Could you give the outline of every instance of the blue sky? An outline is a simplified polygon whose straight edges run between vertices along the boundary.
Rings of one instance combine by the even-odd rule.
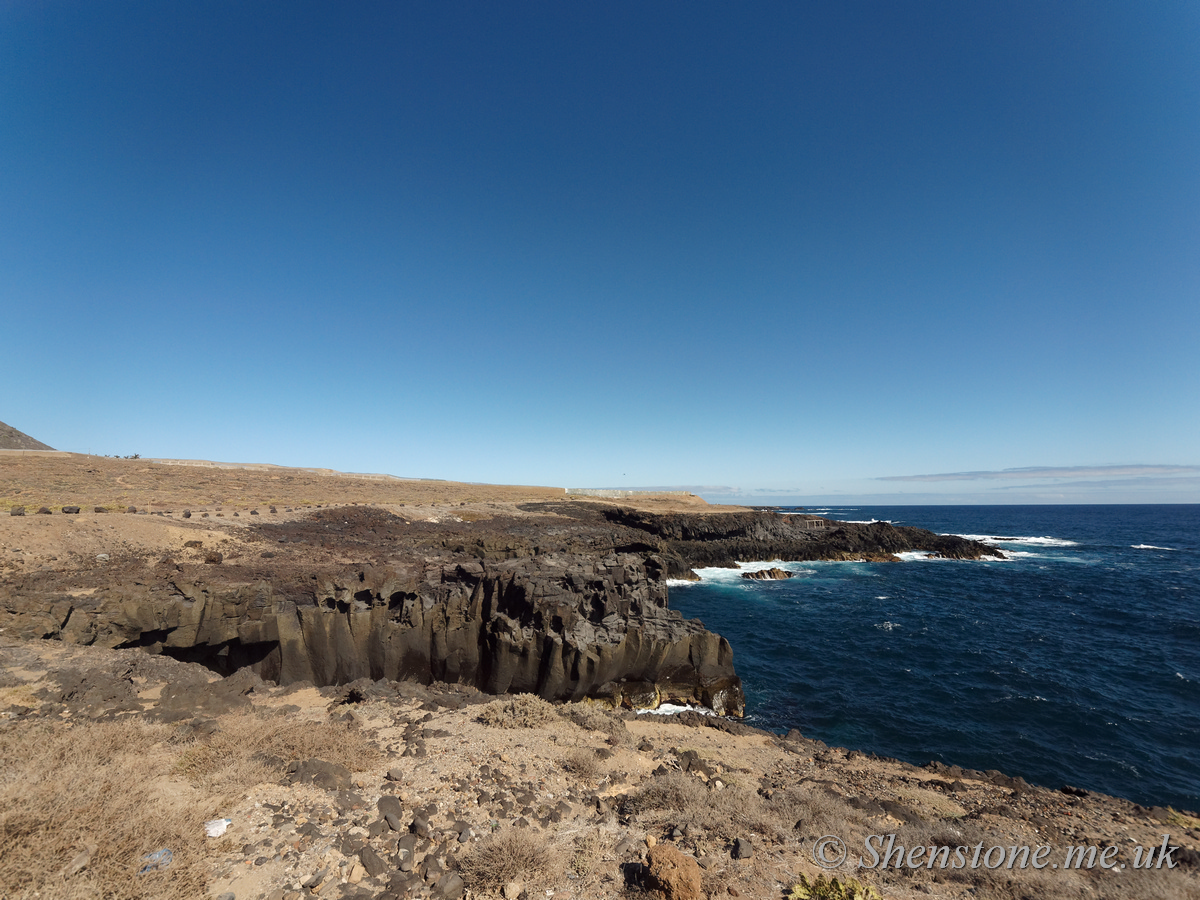
[[[909,502],[1200,502],[1200,8],[1194,3],[467,3],[9,2],[0,6],[0,333],[8,355],[0,390],[0,419],[62,450],[319,466],[461,480],[575,486],[696,486],[713,499]]]

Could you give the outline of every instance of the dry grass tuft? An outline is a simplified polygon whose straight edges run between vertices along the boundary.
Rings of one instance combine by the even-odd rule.
[[[560,717],[555,707],[547,701],[533,694],[520,694],[496,700],[483,706],[478,716],[479,721],[487,726],[506,728],[523,728],[538,727],[558,721]]]
[[[562,711],[564,716],[583,729],[604,733],[612,746],[619,747],[631,745],[632,739],[624,720],[617,714],[595,703],[579,702],[565,705]]]
[[[467,854],[459,863],[459,870],[472,888],[486,889],[500,887],[512,881],[528,885],[557,879],[562,866],[561,859],[545,835],[528,828],[509,827],[482,842]]]
[[[564,769],[589,784],[594,784],[604,772],[596,751],[588,748],[578,748],[568,753],[561,763]]]
[[[251,712],[221,717],[219,730],[195,743],[180,755],[176,768],[199,787],[213,793],[239,791],[263,782],[277,779],[289,762],[314,757],[344,766],[352,771],[362,771],[382,760],[382,754],[369,737],[346,722],[316,722],[264,716],[259,713]]]
[[[681,772],[673,771],[649,779],[636,791],[624,800],[623,807],[625,814],[642,815],[665,810],[676,811],[682,815],[693,815],[707,805],[709,792],[698,778]]]
[[[589,829],[577,835],[574,839],[571,860],[571,869],[582,879],[586,879],[595,872],[604,858],[607,846],[603,833],[598,829]]]
[[[645,824],[689,824],[725,841],[754,834],[784,844],[797,842],[806,831],[814,836],[829,833],[844,835],[848,842],[859,839],[862,834],[863,820],[857,811],[820,789],[800,788],[776,793],[770,801],[749,788],[734,783],[721,789],[706,785],[694,775],[671,771],[647,780],[640,788],[623,801],[622,812],[636,816]]]
[[[201,860],[204,837],[202,824],[209,813],[192,790],[169,778],[177,751],[168,745],[171,728],[135,720],[65,726],[57,723],[10,727],[0,732],[0,881],[6,898],[102,898],[182,900],[205,894]],[[167,870],[139,875],[144,856],[167,847],[174,856]],[[84,862],[78,870],[68,875],[72,861]]]

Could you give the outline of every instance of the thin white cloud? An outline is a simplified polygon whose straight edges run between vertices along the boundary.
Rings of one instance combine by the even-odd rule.
[[[1193,475],[1200,474],[1200,466],[1150,465],[1124,465],[1118,466],[1023,467],[1006,469],[919,475],[884,476],[875,479],[886,481],[924,482],[977,481],[985,480],[1076,479],[1080,478],[1109,479],[1129,478],[1144,479],[1168,476]]]

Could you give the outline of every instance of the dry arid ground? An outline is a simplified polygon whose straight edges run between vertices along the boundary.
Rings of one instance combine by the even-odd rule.
[[[485,503],[512,503],[566,499],[564,488],[476,484],[341,473],[323,469],[301,469],[264,465],[240,465],[193,461],[154,461],[65,454],[39,455],[0,451],[0,512],[24,505],[31,513],[42,505],[56,511],[67,505],[90,510],[98,505],[115,512],[132,506],[154,512],[188,508],[209,510],[220,507],[230,513],[254,508],[365,504],[379,505],[438,506]],[[694,512],[708,508],[702,498],[672,494],[625,500],[621,503],[665,512],[680,509]],[[719,507],[727,511],[741,507]]]
[[[495,700],[464,686],[365,681],[319,689],[303,683],[277,687],[243,671],[222,680],[204,667],[135,649],[112,650],[53,641],[20,641],[0,631],[0,899],[233,897],[237,900],[414,897],[635,898],[814,897],[959,898],[1200,899],[1200,822],[1189,814],[952,767],[916,767],[691,713],[675,718],[612,711],[598,704],[551,705],[530,696]],[[278,520],[305,518],[316,506],[378,505],[427,522],[522,516],[518,502],[564,499],[562,489],[385,480],[271,468],[219,468],[88,457],[0,455],[0,506],[26,506],[26,517],[0,515],[0,582],[94,563],[96,555],[157,558],[194,540],[235,551],[252,513]],[[910,867],[863,871],[856,865],[871,835],[894,835],[899,846],[975,848],[1048,847],[1047,867]],[[1135,848],[1159,847],[1168,834],[1175,868],[1134,870]],[[814,848],[831,835],[850,850],[840,867],[825,872],[814,861]],[[655,510],[706,511],[703,501],[664,496],[621,501]],[[1090,847],[1113,867],[1059,868],[1069,847]],[[229,819],[223,835],[207,837],[205,822]]]
[[[199,540],[207,547],[219,547],[228,555],[238,553],[246,526],[267,517],[273,522],[294,521],[321,507],[358,505],[384,508],[414,521],[449,522],[525,516],[517,504],[553,501],[591,502],[593,498],[565,494],[564,488],[475,484],[434,480],[402,479],[260,465],[237,466],[196,461],[159,462],[68,454],[30,454],[0,451],[0,575],[85,564],[100,554],[146,557],[180,553],[185,542]],[[698,496],[670,494],[621,499],[622,505],[658,512],[696,512],[741,511],[742,507],[710,506]],[[61,515],[62,507],[79,507],[78,515]],[[24,518],[8,515],[15,508],[25,508]],[[51,515],[36,515],[44,507]]]
[[[831,874],[893,898],[1198,898],[1200,886],[1194,855],[1181,856],[1174,870],[1000,868],[864,871],[855,866],[869,836],[894,834],[902,845],[1049,846],[1051,864],[1073,846],[1116,847],[1114,858],[1131,867],[1134,847],[1158,847],[1164,833],[1194,852],[1200,822],[1169,810],[1144,810],[1122,800],[1032,788],[981,773],[923,769],[704,717],[619,714],[593,704],[553,706],[529,695],[497,700],[461,686],[366,682],[318,690],[301,684],[282,688],[250,678],[219,679],[202,667],[136,651],[8,641],[0,637],[0,897],[105,897],[368,898],[417,896],[604,898],[654,896],[651,847],[672,847],[695,872],[698,893],[680,881],[666,896],[782,898],[798,883]],[[849,845],[852,858],[829,874],[813,863],[814,843],[830,834]],[[227,817],[231,823],[220,837],[206,837],[204,822]],[[172,851],[169,866],[147,869],[162,848]]]

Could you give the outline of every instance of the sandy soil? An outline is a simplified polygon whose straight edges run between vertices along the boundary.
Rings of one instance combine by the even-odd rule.
[[[413,521],[474,521],[499,515],[523,517],[519,503],[557,501],[612,503],[608,501],[565,494],[562,488],[473,484],[444,481],[387,479],[317,470],[254,465],[243,468],[195,461],[157,462],[69,454],[42,456],[0,453],[0,571],[28,571],[115,553],[146,555],[178,553],[186,541],[201,540],[206,547],[220,546],[228,550],[240,546],[240,532],[255,521],[291,521],[319,507],[354,505],[379,506]],[[741,507],[711,506],[697,496],[648,495],[620,500],[622,505],[663,512],[743,511]],[[79,515],[62,515],[63,506],[80,506]],[[15,507],[25,507],[24,517],[7,514]],[[51,510],[51,515],[36,515],[41,506]]]
[[[225,835],[201,843],[199,853],[210,897],[229,891],[241,900],[317,897],[367,898],[395,896],[397,833],[380,821],[379,797],[398,798],[405,830],[427,820],[430,833],[417,844],[415,865],[453,868],[495,834],[518,827],[555,852],[547,869],[518,879],[527,896],[608,900],[642,894],[632,884],[654,845],[667,843],[698,864],[705,897],[780,898],[803,876],[813,880],[828,872],[814,863],[814,843],[826,833],[843,837],[860,856],[864,836],[895,834],[904,842],[984,839],[988,845],[1046,844],[1057,859],[1073,843],[1116,847],[1127,864],[1135,846],[1157,846],[1164,832],[1193,851],[1200,839],[1200,821],[1098,795],[1084,798],[1044,789],[1005,787],[981,773],[939,772],[730,724],[717,728],[656,715],[618,716],[585,706],[608,730],[588,730],[570,718],[572,706],[532,727],[500,728],[480,721],[488,698],[460,686],[366,685],[358,696],[346,688],[276,687],[266,683],[248,692],[254,714],[269,722],[279,716],[314,727],[348,720],[381,751],[371,764],[354,767],[346,790],[269,779],[223,799],[207,795],[178,772],[163,776],[165,791],[194,798],[193,828],[218,815],[232,820]],[[113,651],[48,642],[20,643],[0,639],[0,733],[154,715],[166,685],[221,683],[199,666],[129,650]],[[856,867],[854,858],[831,872],[875,886],[886,898],[1198,898],[1200,883],[1194,863],[1169,872],[1082,871],[871,872]],[[140,710],[116,699],[83,707],[60,691],[64,679],[101,688],[107,679],[132,681]],[[641,808],[628,802],[666,779],[680,779],[692,794],[675,808]],[[367,846],[388,861],[387,871],[373,878],[362,868]],[[582,751],[598,760],[594,772],[580,773],[568,761]],[[500,889],[467,882],[468,897],[500,897]],[[434,896],[431,879],[418,879],[408,896]],[[753,847],[749,858],[734,858],[734,836]],[[203,736],[172,751],[182,756],[204,742]],[[701,761],[687,772],[689,754]],[[216,731],[230,719],[217,715]],[[129,777],[100,771],[94,777]]]

